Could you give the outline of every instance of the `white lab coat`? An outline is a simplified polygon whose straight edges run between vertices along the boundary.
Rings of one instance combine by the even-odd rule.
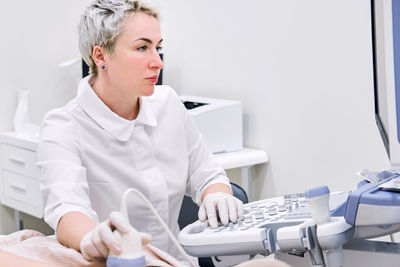
[[[42,123],[39,147],[39,165],[41,169],[41,190],[46,202],[44,213],[44,220],[55,230],[62,215],[72,211],[82,212],[97,221],[105,221],[111,211],[119,210],[122,193],[128,188],[133,187],[138,189],[147,197],[176,236],[179,231],[177,221],[184,194],[189,195],[199,205],[204,188],[216,183],[230,184],[223,169],[216,164],[212,156],[208,151],[199,133],[195,128],[186,110],[172,89],[167,86],[156,86],[153,96],[140,98],[140,110],[136,120],[129,121],[120,117],[109,109],[94,92],[88,82],[89,76],[80,81],[77,97],[61,108],[50,111],[45,117]],[[166,234],[144,203],[132,196],[128,205],[131,225],[140,231],[150,233],[153,237],[152,244],[176,257],[181,258]]]

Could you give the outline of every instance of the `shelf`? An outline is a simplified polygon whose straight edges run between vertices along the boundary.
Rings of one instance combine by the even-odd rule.
[[[269,160],[267,153],[263,150],[244,147],[243,150],[236,151],[232,152],[213,154],[218,163],[225,169],[241,168],[244,167],[251,166],[268,162]]]

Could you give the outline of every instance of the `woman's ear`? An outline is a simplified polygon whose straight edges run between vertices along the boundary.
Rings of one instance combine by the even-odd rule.
[[[104,69],[105,64],[106,66],[105,57],[105,49],[97,45],[96,44],[93,48],[93,51],[92,56],[94,61],[98,68],[99,69]]]

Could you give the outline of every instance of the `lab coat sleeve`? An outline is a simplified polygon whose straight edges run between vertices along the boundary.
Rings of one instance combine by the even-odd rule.
[[[188,180],[186,188],[186,195],[190,195],[195,203],[197,203],[200,207],[201,201],[201,196],[206,188],[214,184],[220,183],[225,184],[230,187],[229,181],[223,168],[218,164],[213,156],[209,151],[201,135],[195,126],[188,113],[185,107],[181,105],[182,112],[184,113],[185,127],[186,132],[189,163],[188,176]]]
[[[38,150],[38,162],[41,172],[40,188],[45,201],[44,216],[45,221],[55,230],[61,217],[67,213],[72,211],[84,213],[95,221],[98,221],[97,215],[92,208],[89,197],[89,190],[86,175],[86,171],[81,163],[81,159],[79,141],[79,134],[76,130],[74,119],[67,111],[58,109],[52,111],[45,116],[41,126],[39,147]]]

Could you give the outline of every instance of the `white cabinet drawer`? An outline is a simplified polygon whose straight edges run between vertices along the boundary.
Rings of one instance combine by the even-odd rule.
[[[16,173],[21,174],[32,177],[39,177],[40,174],[39,169],[36,164],[37,162],[37,152],[19,147],[5,144],[1,144],[2,160],[2,168],[6,170],[12,171]]]
[[[20,175],[3,169],[2,174],[2,204],[6,205],[37,217],[43,217],[43,204],[42,197],[40,193],[39,180],[38,178],[33,178]]]

